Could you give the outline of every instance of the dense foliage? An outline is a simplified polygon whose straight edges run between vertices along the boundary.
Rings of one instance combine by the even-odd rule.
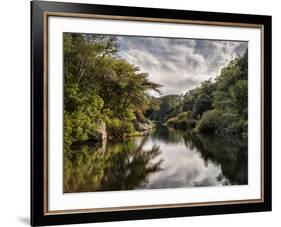
[[[155,120],[166,122],[168,126],[181,129],[194,128],[194,131],[222,136],[233,137],[247,137],[248,99],[248,54],[246,50],[244,55],[233,60],[225,67],[221,71],[220,75],[216,77],[214,81],[210,79],[202,82],[200,86],[187,92],[184,96],[178,95],[169,95],[159,98],[159,108],[149,112],[149,116]]]
[[[172,117],[167,120],[167,125],[174,128],[179,129],[191,129],[195,127],[196,126],[196,122],[193,118],[193,115],[191,111],[187,111],[189,112],[183,112],[177,115],[177,117]]]
[[[149,93],[152,90],[157,91],[161,86],[148,80],[148,74],[140,72],[138,68],[117,56],[118,47],[116,36],[85,34],[80,34],[64,33],[64,140],[66,145],[70,145],[78,141],[85,141],[91,139],[91,135],[96,134],[101,128],[102,123],[106,123],[106,130],[108,135],[112,138],[122,137],[135,131],[133,120],[138,116],[142,116],[142,114],[147,107],[152,105],[153,101]]]
[[[162,85],[151,82],[148,78],[148,74],[141,72],[139,68],[129,63],[118,55],[118,46],[116,36],[102,35],[64,33],[64,141],[67,146],[77,142],[100,138],[96,136],[102,130],[106,131],[107,137],[113,139],[123,138],[136,133],[136,122],[145,124],[149,123],[149,119],[166,123],[171,127],[179,129],[192,129],[197,132],[234,137],[247,137],[247,116],[248,58],[247,50],[243,57],[238,57],[229,63],[214,80],[206,80],[198,87],[189,91],[183,95],[168,95],[157,98],[150,95],[152,90],[158,92]]]

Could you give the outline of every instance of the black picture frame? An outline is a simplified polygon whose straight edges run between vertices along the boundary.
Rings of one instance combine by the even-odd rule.
[[[31,115],[31,226],[100,222],[129,220],[162,218],[192,216],[236,213],[270,211],[272,208],[272,164],[271,131],[272,123],[271,119],[272,109],[271,99],[272,50],[272,27],[271,16],[238,14],[194,11],[148,8],[102,5],[32,1],[31,5]],[[263,83],[263,107],[261,111],[263,115],[262,136],[264,153],[263,158],[263,198],[261,202],[253,203],[247,202],[231,204],[189,206],[183,207],[166,207],[146,209],[136,209],[93,212],[77,212],[54,214],[46,214],[45,209],[47,201],[45,186],[46,156],[45,152],[47,141],[44,131],[47,126],[45,108],[44,104],[47,93],[44,83],[44,71],[45,67],[44,57],[46,54],[44,48],[44,29],[46,16],[46,12],[91,15],[91,14],[100,15],[118,16],[134,18],[155,19],[168,20],[192,21],[196,23],[206,22],[207,24],[218,23],[230,24],[235,23],[253,25],[261,25],[263,28]]]

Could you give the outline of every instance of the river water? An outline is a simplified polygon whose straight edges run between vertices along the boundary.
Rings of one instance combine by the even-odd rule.
[[[71,149],[69,148],[64,150],[64,192],[81,192],[148,189],[209,186],[226,185],[240,185],[248,183],[248,166],[247,145],[246,141],[229,141],[225,139],[194,134],[190,131],[183,131],[171,129],[158,123],[155,130],[150,135],[143,137],[135,137],[122,142],[109,142],[105,141],[104,144],[98,146],[90,144]]]

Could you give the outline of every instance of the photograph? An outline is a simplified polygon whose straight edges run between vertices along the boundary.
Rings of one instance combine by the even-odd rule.
[[[144,190],[199,187],[225,187],[239,185],[248,185],[248,42],[244,40],[226,40],[141,36],[64,32],[63,39],[63,193],[74,193],[131,190]]]
[[[31,1],[31,174],[31,224],[35,226],[42,225],[75,224],[211,215],[272,211],[272,163],[271,134],[272,30],[272,17],[268,15],[201,11],[110,5],[39,1]]]

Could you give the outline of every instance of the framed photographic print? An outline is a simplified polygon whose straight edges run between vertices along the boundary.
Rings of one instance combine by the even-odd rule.
[[[267,16],[115,6],[33,1],[31,5],[32,28],[31,91],[32,114],[31,187],[31,225],[47,225],[159,218],[244,212],[271,211],[271,17]]]

